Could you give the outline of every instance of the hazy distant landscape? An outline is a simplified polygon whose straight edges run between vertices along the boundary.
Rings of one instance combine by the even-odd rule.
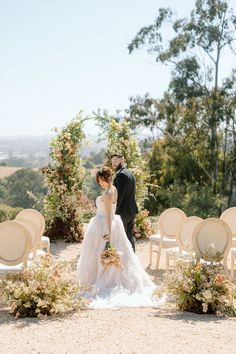
[[[49,156],[50,146],[50,142],[53,138],[53,135],[33,136],[20,136],[0,136],[0,165],[5,165],[11,167],[21,167],[38,168],[44,166],[48,164],[50,160]],[[86,158],[89,154],[93,151],[97,153],[106,145],[105,141],[98,143],[96,142],[97,136],[93,135],[89,135],[87,138],[88,143],[82,148],[81,153],[82,157]]]
[[[53,139],[54,135],[30,136],[20,136],[0,136],[0,222],[14,218],[17,212],[22,208],[34,208],[41,210],[43,206],[43,200],[47,192],[47,186],[41,173],[40,168],[47,166],[51,161],[49,156],[50,150],[50,141]],[[97,136],[93,135],[87,135],[85,144],[81,150],[81,155],[84,162],[84,166],[88,171],[86,184],[90,186],[88,195],[93,199],[96,197],[98,187],[94,184],[92,171],[99,165],[103,164],[105,159],[104,150],[107,141],[97,143]]]

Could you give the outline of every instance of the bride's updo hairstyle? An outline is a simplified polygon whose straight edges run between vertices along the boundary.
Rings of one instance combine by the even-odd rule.
[[[107,166],[103,166],[102,168],[97,171],[96,176],[96,181],[99,185],[99,178],[103,179],[105,182],[110,183],[111,183],[112,179],[112,170]]]

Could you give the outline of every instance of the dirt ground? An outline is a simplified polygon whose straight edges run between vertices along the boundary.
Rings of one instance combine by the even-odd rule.
[[[159,308],[124,308],[116,310],[85,310],[78,313],[71,313],[65,316],[56,318],[49,318],[45,320],[33,319],[16,319],[9,315],[5,303],[0,303],[0,353],[9,354],[75,354],[79,353],[104,354],[128,354],[175,353],[188,354],[207,353],[236,353],[236,318],[220,318],[210,315],[199,315],[188,313],[180,313],[175,308],[164,305]],[[67,244],[62,241],[52,244],[52,252],[56,257],[69,261],[75,269],[81,248],[81,244]],[[148,263],[148,241],[139,241],[136,245],[137,253],[145,268]],[[152,280],[159,284],[163,276],[164,270],[154,271],[154,264],[148,271]],[[161,265],[165,262],[163,257]]]

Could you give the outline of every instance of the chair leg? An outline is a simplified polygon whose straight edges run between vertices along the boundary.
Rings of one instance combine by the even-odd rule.
[[[231,281],[233,281],[234,277],[234,256],[235,255],[231,254],[231,273],[230,278],[231,276]]]
[[[158,270],[160,261],[161,254],[161,250],[162,248],[161,243],[158,247],[157,257],[156,264],[156,270]]]
[[[150,267],[152,264],[152,257],[153,247],[152,242],[150,239],[149,250],[149,263],[148,267]]]
[[[226,256],[223,260],[224,270],[226,275],[230,274],[229,273],[227,264],[227,260]]]
[[[167,252],[166,253],[166,271],[168,274],[169,270],[170,262],[170,258]]]

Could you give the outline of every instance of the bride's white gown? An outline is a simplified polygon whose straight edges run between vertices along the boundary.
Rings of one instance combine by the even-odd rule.
[[[96,201],[97,211],[96,216],[91,219],[88,225],[82,245],[81,254],[77,266],[77,273],[81,286],[92,286],[92,290],[89,291],[84,295],[91,300],[90,307],[95,308],[110,308],[127,306],[128,307],[155,306],[157,303],[152,297],[152,293],[156,286],[149,278],[148,274],[144,271],[143,266],[134,252],[125,232],[121,218],[115,214],[116,204],[112,205],[112,222],[111,243],[121,253],[122,269],[119,269],[114,266],[104,267],[100,262],[100,255],[104,249],[105,245],[105,241],[102,236],[108,233],[105,215],[105,208],[103,202],[99,196]]]

